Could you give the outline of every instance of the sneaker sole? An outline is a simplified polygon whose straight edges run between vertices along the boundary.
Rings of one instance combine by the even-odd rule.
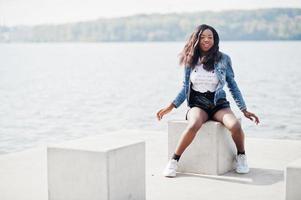
[[[176,177],[176,174],[163,174],[163,176],[170,178]]]
[[[244,171],[240,171],[234,170],[237,172],[235,173],[241,174],[245,174],[249,173],[250,170]]]
[[[177,176],[173,176],[169,175],[170,176],[166,175],[164,176],[168,178],[173,178]]]

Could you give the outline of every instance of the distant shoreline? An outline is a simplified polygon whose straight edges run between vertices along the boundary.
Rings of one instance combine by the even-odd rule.
[[[279,40],[283,41],[292,40],[301,40],[301,27],[299,26],[301,17],[301,8],[271,8],[269,9],[241,10],[229,10],[216,12],[210,11],[162,14],[144,14],[115,18],[102,18],[95,20],[80,22],[57,24],[46,24],[30,26],[0,26],[0,43],[19,42],[113,42],[146,42],[185,41],[197,25],[205,23],[214,26],[217,30],[222,41],[270,41]]]
[[[182,41],[129,41],[110,41],[92,42],[79,41],[75,41],[51,42],[9,42],[0,42],[0,46],[2,44],[115,44],[113,43],[117,44],[122,43],[126,44],[133,43],[131,44],[138,43],[178,43],[182,43],[187,42],[184,40]],[[220,43],[235,42],[301,42],[301,39],[297,40],[221,40]]]

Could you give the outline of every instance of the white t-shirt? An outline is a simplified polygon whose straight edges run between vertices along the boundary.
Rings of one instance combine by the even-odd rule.
[[[190,75],[190,79],[192,83],[192,89],[196,91],[202,92],[207,92],[208,90],[212,92],[214,92],[215,91],[219,81],[213,69],[211,72],[205,70],[203,67],[203,64],[197,64],[191,73]]]

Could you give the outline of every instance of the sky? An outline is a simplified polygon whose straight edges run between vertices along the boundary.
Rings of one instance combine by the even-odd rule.
[[[197,0],[0,0],[0,25],[10,26],[21,25],[54,24],[58,24],[72,22],[84,21],[102,18],[123,17],[138,14],[143,14],[160,13],[162,14],[174,12],[186,12],[203,11],[207,10],[212,11],[216,11],[236,9],[278,8],[301,8],[301,0],[209,0],[205,1]]]

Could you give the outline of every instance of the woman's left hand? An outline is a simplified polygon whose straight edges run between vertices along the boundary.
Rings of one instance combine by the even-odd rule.
[[[259,122],[259,118],[253,113],[246,110],[241,111],[243,112],[245,117],[248,118],[253,121],[254,119],[255,121],[255,123],[258,124]]]

